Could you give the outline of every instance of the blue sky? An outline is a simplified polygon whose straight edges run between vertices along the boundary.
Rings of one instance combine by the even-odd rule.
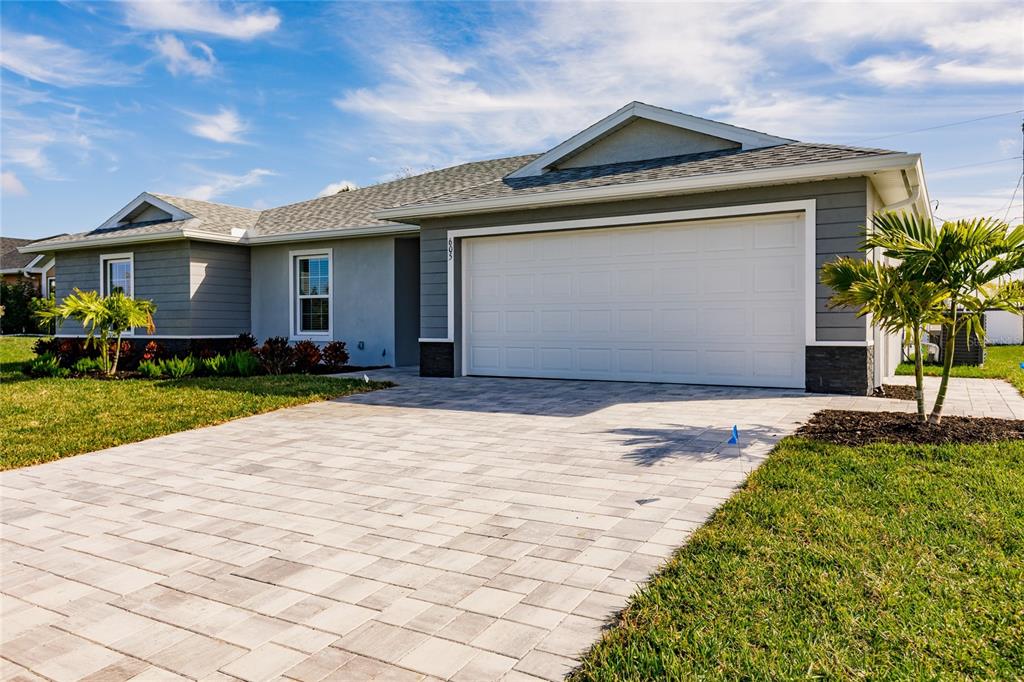
[[[942,219],[982,213],[1021,221],[1024,188],[1010,201],[1021,174],[1021,120],[1024,101],[1024,9],[1017,3],[840,4],[432,3],[5,2],[0,40],[3,185],[0,228],[5,236],[34,237],[93,228],[143,190],[163,192],[259,208],[309,199],[348,181],[363,186],[404,173],[517,153],[543,151],[633,99],[798,139],[875,146],[923,153],[929,189]],[[984,119],[922,132],[908,132],[978,118]]]

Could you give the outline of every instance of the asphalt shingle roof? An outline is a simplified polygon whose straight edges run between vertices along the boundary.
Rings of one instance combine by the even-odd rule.
[[[9,269],[24,268],[37,257],[37,254],[23,254],[18,251],[18,247],[29,244],[33,240],[4,237],[0,239],[0,269],[7,270]]]
[[[40,241],[39,245],[62,244],[72,242],[81,243],[85,246],[92,242],[101,242],[112,237],[128,237],[152,235],[175,232],[186,229],[217,234],[230,234],[233,228],[248,229],[254,226],[260,212],[256,210],[156,193],[150,193],[190,214],[195,217],[183,220],[115,227],[65,235]]]
[[[263,211],[256,225],[255,235],[280,234],[318,230],[393,224],[373,217],[376,211],[441,196],[460,190],[496,181],[540,156],[535,154],[468,163],[393,181]]]
[[[889,150],[814,143],[793,142],[764,148],[745,150],[733,149],[637,161],[551,171],[535,177],[510,178],[506,176],[539,156],[535,154],[467,163],[406,178],[262,211],[162,194],[153,194],[196,217],[185,220],[95,230],[43,240],[39,244],[52,244],[101,242],[114,236],[127,237],[171,233],[185,229],[216,234],[230,234],[233,228],[247,230],[250,235],[284,235],[335,229],[390,225],[395,223],[376,218],[374,214],[384,209],[406,206],[443,205],[462,201],[527,195],[566,190],[786,167],[901,153]]]
[[[747,150],[733,149],[707,152],[637,161],[550,171],[538,176],[514,178],[505,178],[406,204],[411,206],[453,203],[463,201],[525,195],[557,191],[737,172],[769,169],[900,153],[888,150],[816,143],[795,142],[776,146]]]

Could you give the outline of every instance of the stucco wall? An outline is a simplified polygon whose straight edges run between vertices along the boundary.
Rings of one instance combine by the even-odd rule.
[[[819,269],[827,261],[839,255],[865,257],[858,247],[861,240],[860,234],[868,213],[867,182],[866,178],[851,178],[811,183],[803,183],[631,201],[609,202],[526,211],[424,221],[421,232],[421,335],[426,338],[444,338],[447,334],[447,230],[451,229],[669,211],[806,199],[816,199],[816,264]],[[818,341],[864,341],[867,333],[866,322],[851,311],[834,311],[827,308],[829,289],[819,283],[816,289],[816,328]]]
[[[394,239],[389,237],[301,242],[278,245],[252,246],[251,252],[252,332],[260,341],[270,336],[289,336],[292,306],[289,297],[289,252],[331,248],[333,287],[331,294],[332,314],[332,338],[347,342],[353,364],[370,365],[393,365],[395,361],[395,308]],[[359,348],[359,342],[363,342],[364,348]]]

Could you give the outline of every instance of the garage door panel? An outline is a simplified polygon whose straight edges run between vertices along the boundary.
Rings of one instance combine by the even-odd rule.
[[[643,298],[648,299],[653,295],[654,289],[653,273],[648,269],[617,270],[614,275],[614,285],[613,298]]]
[[[469,239],[464,244],[465,289],[464,372],[471,374],[803,387],[804,355],[803,227],[801,219],[783,217]]]
[[[749,293],[749,273],[740,268],[736,267],[734,263],[723,263],[710,266],[702,269],[703,294],[709,297],[719,296],[724,294],[741,295]],[[713,302],[713,299],[704,298],[705,301]]]
[[[743,251],[749,248],[750,237],[749,230],[742,225],[720,225],[716,229],[704,231],[703,250],[708,252]]]
[[[754,263],[754,285],[757,290],[763,292],[790,293],[796,292],[800,281],[800,263],[792,262],[795,260],[791,258],[785,261],[769,263]]]
[[[470,313],[469,329],[475,334],[497,333],[501,331],[500,321],[502,313],[497,310],[475,310]]]
[[[736,338],[745,336],[748,329],[747,319],[749,310],[745,307],[725,307],[720,305],[709,309],[705,308],[699,311],[700,324],[697,332],[703,339],[714,340],[721,337],[730,338]]]
[[[603,338],[610,334],[612,330],[612,311],[607,309],[593,310],[584,309],[579,311],[578,316],[579,322],[578,329],[580,334],[587,338],[593,338],[594,334],[599,334]]]
[[[505,348],[506,360],[505,364],[508,369],[517,370],[531,370],[536,368],[536,353],[534,348],[530,347],[517,347],[513,346]]]
[[[798,247],[800,227],[792,221],[764,221],[754,232],[754,247],[759,250],[766,249],[788,249]]]

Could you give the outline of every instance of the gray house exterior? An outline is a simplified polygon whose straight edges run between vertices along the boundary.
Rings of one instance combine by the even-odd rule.
[[[106,290],[120,284],[157,303],[157,338],[218,338],[249,332],[261,340],[271,336],[346,341],[356,365],[418,366],[428,376],[484,375],[781,386],[826,392],[867,393],[892,370],[899,357],[898,342],[852,311],[828,308],[829,290],[817,281],[821,265],[837,256],[874,258],[860,248],[861,233],[877,210],[905,210],[927,215],[928,202],[920,156],[898,152],[794,141],[633,102],[545,153],[471,163],[287,206],[258,211],[144,192],[96,230],[34,243],[25,249],[56,258],[58,299],[76,288]],[[60,334],[81,332],[65,323]]]

